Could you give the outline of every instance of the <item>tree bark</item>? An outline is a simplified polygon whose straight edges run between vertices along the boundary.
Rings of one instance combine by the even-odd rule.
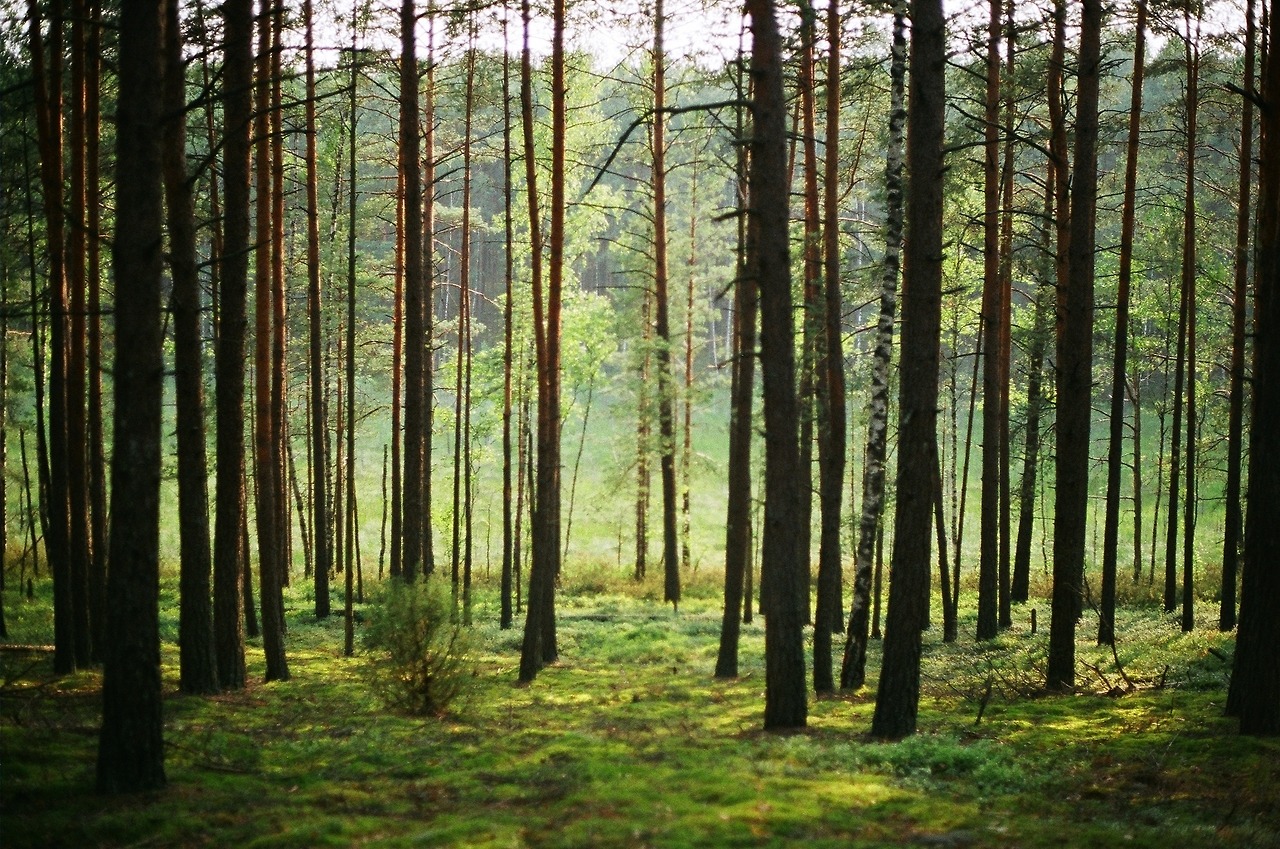
[[[71,0],[71,48],[70,130],[68,140],[70,148],[70,225],[68,235],[66,278],[68,287],[66,405],[68,512],[68,550],[72,579],[76,663],[81,667],[92,665],[99,656],[99,648],[93,644],[92,636],[102,612],[93,608],[94,595],[91,591],[91,563],[86,436],[86,215],[86,58],[87,48],[85,30],[86,9],[83,0]]]
[[[982,305],[984,332],[982,442],[982,470],[977,632],[977,640],[992,640],[998,633],[998,588],[1002,411],[1000,386],[1003,321],[1003,298],[1000,268],[1000,192],[999,145],[1001,0],[990,0],[986,60],[986,89],[984,131],[984,279]]]
[[[671,368],[671,343],[668,264],[667,259],[665,101],[666,97],[663,0],[655,0],[653,54],[654,114],[652,128],[652,175],[654,239],[654,292],[656,344],[657,398],[660,442],[659,451],[662,493],[664,592],[664,600],[678,609],[681,593],[679,569],[675,453],[674,390]]]
[[[1050,332],[1049,321],[1055,309],[1055,294],[1051,234],[1057,171],[1052,162],[1047,170],[1045,189],[1045,216],[1041,239],[1041,247],[1048,267],[1043,269],[1043,278],[1039,286],[1034,307],[1031,345],[1028,352],[1027,407],[1024,431],[1023,465],[1019,488],[1019,516],[1010,591],[1011,601],[1026,602],[1029,597],[1031,543],[1035,514],[1036,481],[1040,466],[1041,425],[1044,403],[1043,381],[1045,348]]]
[[[1251,181],[1252,174],[1253,102],[1251,98],[1255,82],[1255,47],[1254,0],[1247,0],[1243,89],[1246,94],[1242,99],[1235,262],[1232,301],[1232,342],[1230,366],[1227,479],[1224,497],[1225,519],[1220,598],[1219,629],[1227,632],[1236,626],[1236,601],[1240,540],[1243,521],[1241,506],[1243,429],[1246,329],[1246,302],[1248,297]]]
[[[747,588],[751,570],[751,458],[758,293],[754,261],[750,261],[756,234],[749,211],[748,148],[743,108],[736,109],[737,244],[734,289],[734,332],[732,361],[726,522],[724,607],[715,675],[718,679],[738,676],[738,650],[741,624],[744,610],[749,616],[752,600]],[[744,58],[740,47],[736,68],[736,95],[744,101],[747,94],[743,78]]]
[[[819,384],[819,482],[821,525],[819,549],[818,588],[814,630],[815,690],[826,693],[833,690],[831,634],[842,631],[842,575],[841,516],[846,449],[846,408],[840,280],[839,217],[838,203],[840,88],[840,10],[838,0],[828,0],[826,27],[828,39],[825,115],[825,148],[823,214],[823,290],[821,348],[817,369]]]
[[[164,370],[160,296],[162,271],[162,155],[164,55],[164,0],[124,0],[121,6],[116,166],[118,220],[113,249],[113,269],[116,282],[114,388],[115,401],[112,476],[113,507],[103,679],[103,716],[97,760],[97,788],[102,793],[128,793],[158,789],[165,785],[158,599],[161,412]]]
[[[547,291],[544,298],[540,274],[535,270],[532,290],[538,385],[536,438],[537,443],[536,484],[534,488],[532,555],[528,603],[519,674],[520,682],[532,681],[540,667],[557,659],[554,598],[555,578],[560,561],[560,341],[564,243],[566,102],[564,37],[566,0],[554,0],[552,12],[552,128],[551,211]],[[524,100],[527,162],[528,173],[533,173],[531,90]],[[529,84],[527,34],[528,0],[522,5],[526,22],[526,45],[522,65],[522,87]],[[536,218],[536,184],[529,180],[531,222]],[[535,263],[541,260],[540,251],[535,251]]]
[[[186,114],[185,80],[178,3],[170,0],[166,6],[165,49],[163,169],[169,236],[169,264],[172,283],[171,309],[173,314],[180,546],[180,686],[183,692],[201,694],[217,692],[218,686],[211,595],[211,564],[200,322],[200,285],[197,272],[193,190],[187,174],[185,118]]]
[[[1074,166],[1072,175],[1068,285],[1059,297],[1057,351],[1058,378],[1056,479],[1052,613],[1046,686],[1053,690],[1071,691],[1074,687],[1075,649],[1075,627],[1080,605],[1085,551],[1091,411],[1091,386],[1094,274],[1094,231],[1097,183],[1098,98],[1102,7],[1099,0],[1084,0],[1081,27]]]
[[[513,622],[512,600],[515,539],[513,504],[513,457],[512,442],[514,327],[514,205],[510,63],[508,23],[510,8],[504,0],[503,15],[502,89],[503,95],[503,166],[504,260],[503,408],[502,415],[503,494],[502,499],[503,541],[500,587],[500,629],[511,629]]]
[[[1254,313],[1253,402],[1249,450],[1249,482],[1239,623],[1226,713],[1239,718],[1241,733],[1259,735],[1280,734],[1280,664],[1275,663],[1275,647],[1280,644],[1280,618],[1274,614],[1280,601],[1280,569],[1273,554],[1280,545],[1280,524],[1275,519],[1275,505],[1280,502],[1280,431],[1274,426],[1280,413],[1280,302],[1276,291],[1280,280],[1280,115],[1273,109],[1262,109],[1256,253],[1257,270]],[[1264,61],[1262,89],[1264,102],[1280,93],[1280,62]],[[1269,43],[1280,43],[1280,17],[1272,12],[1269,23]]]
[[[242,532],[246,514],[244,424],[246,304],[249,240],[250,134],[252,107],[252,0],[229,0],[223,5],[224,35],[223,105],[224,251],[220,264],[219,330],[215,358],[216,388],[216,511],[214,535],[214,618],[219,684],[224,689],[242,689],[245,683],[244,634],[242,577],[248,552],[242,545]]]
[[[1099,645],[1114,644],[1115,593],[1117,572],[1120,492],[1123,447],[1124,403],[1129,322],[1132,256],[1136,207],[1137,172],[1142,106],[1147,6],[1145,0],[1138,0],[1126,157],[1119,260],[1119,270],[1113,350],[1109,419],[1108,470],[1106,495],[1101,594],[1097,640]]]
[[[46,555],[53,579],[54,611],[54,671],[63,674],[76,671],[77,651],[74,575],[69,554],[66,377],[66,305],[67,289],[63,175],[62,78],[62,25],[61,4],[54,4],[48,47],[48,62],[38,6],[30,0],[32,74],[35,91],[41,182],[48,254],[49,356],[47,363],[48,437],[40,427],[38,445]],[[38,409],[44,408],[37,392]]]
[[[807,713],[803,642],[802,597],[806,591],[807,559],[799,548],[796,531],[802,497],[798,445],[798,416],[795,386],[794,337],[788,237],[788,189],[786,158],[786,103],[783,95],[781,43],[773,0],[749,0],[746,6],[753,33],[751,70],[754,86],[750,176],[751,222],[756,237],[753,270],[760,291],[762,372],[765,427],[765,510],[762,565],[766,622],[765,643],[766,683],[764,728],[771,730],[804,727]]]
[[[307,231],[308,313],[308,374],[311,403],[310,411],[312,520],[316,538],[313,575],[316,617],[322,619],[331,614],[330,577],[332,569],[329,547],[323,537],[329,522],[329,507],[325,482],[325,471],[329,465],[325,435],[326,431],[324,393],[322,302],[318,193],[316,102],[316,74],[314,52],[313,0],[304,0],[306,100],[305,119],[306,125],[305,161]],[[393,426],[393,439],[399,440],[397,429]]]
[[[1186,181],[1185,185],[1182,282],[1186,307],[1186,405],[1185,489],[1183,533],[1181,629],[1186,633],[1194,629],[1194,542],[1197,514],[1196,463],[1197,421],[1196,394],[1197,338],[1196,324],[1198,271],[1197,267],[1195,182],[1196,175],[1198,99],[1200,51],[1199,46],[1199,20],[1193,37],[1190,3],[1184,9],[1184,20],[1187,30],[1184,43],[1187,72],[1186,106],[1187,114]]]
[[[344,656],[351,657],[354,653],[354,609],[355,538],[358,532],[355,520],[355,382],[356,262],[356,244],[358,187],[357,183],[358,59],[355,21],[353,17],[349,89],[348,186],[347,277],[345,336],[345,382],[344,421],[345,445],[340,451],[345,487],[345,549],[342,554],[345,585],[344,608]]]
[[[414,35],[416,8],[412,0],[401,3],[400,166],[403,182],[404,229],[401,235],[404,254],[404,457],[401,526],[403,539],[398,551],[402,559],[397,565],[393,548],[393,572],[410,583],[423,573],[429,518],[426,514],[426,479],[430,472],[426,458],[430,399],[426,391],[427,373],[431,369],[427,325],[430,295],[429,270],[423,246],[433,238],[424,217],[424,190],[428,207],[434,189],[430,179],[423,185],[418,125],[420,118],[426,122],[429,137],[434,116],[430,94],[424,116],[419,115],[418,71]],[[425,154],[429,166],[433,152],[428,148]]]
[[[274,241],[271,179],[271,104],[272,74],[271,50],[273,21],[281,11],[268,0],[260,3],[256,93],[256,211],[255,215],[256,235],[254,277],[255,299],[255,483],[258,561],[260,586],[259,593],[267,680],[288,680],[289,674],[284,648],[284,632],[280,597],[282,584],[281,535],[277,465],[278,447],[273,404],[273,337],[275,296],[272,265]]]
[[[875,549],[884,510],[885,464],[888,431],[890,366],[903,233],[903,131],[907,116],[904,100],[907,56],[906,28],[907,4],[903,2],[896,6],[894,16],[891,69],[891,100],[885,174],[886,186],[886,248],[881,279],[880,309],[873,358],[866,457],[863,469],[861,512],[858,529],[853,596],[841,674],[841,689],[858,689],[865,683],[866,652],[872,603],[872,584]]]
[[[903,289],[902,360],[900,380],[898,492],[884,656],[871,732],[874,737],[896,739],[915,733],[919,699],[921,632],[926,623],[930,565],[930,528],[936,461],[932,447],[936,441],[938,358],[940,331],[942,252],[942,186],[945,92],[945,21],[940,0],[918,0],[912,3],[911,69],[907,163],[911,179],[907,195],[908,260]]]

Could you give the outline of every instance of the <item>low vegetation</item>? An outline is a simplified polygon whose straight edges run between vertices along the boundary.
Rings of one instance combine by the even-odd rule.
[[[1040,693],[1047,638],[1029,633],[1029,609],[999,640],[975,647],[971,610],[958,644],[942,644],[939,626],[927,633],[920,734],[895,744],[868,739],[874,688],[814,702],[807,731],[784,735],[762,733],[763,633],[760,618],[744,629],[742,676],[730,682],[712,679],[720,618],[716,574],[696,574],[677,615],[659,603],[657,581],[643,586],[601,572],[566,576],[559,621],[561,659],[528,687],[515,686],[521,633],[496,629],[496,592],[482,585],[472,635],[476,662],[467,696],[436,719],[387,710],[364,671],[369,657],[342,658],[342,619],[315,622],[300,582],[286,593],[292,681],[264,685],[261,643],[251,640],[249,688],[208,698],[177,695],[176,594],[167,584],[163,611],[168,789],[155,795],[109,799],[93,794],[100,674],[92,671],[55,679],[47,652],[9,648],[0,653],[3,841],[6,848],[45,846],[662,846],[1018,846],[1274,847],[1280,844],[1280,741],[1240,737],[1221,713],[1233,642],[1209,625],[1185,635],[1154,606],[1135,603],[1123,608],[1116,654],[1087,642],[1092,615],[1081,626],[1082,691],[1071,698]],[[47,607],[38,599],[16,606],[10,623],[16,639],[32,643],[48,640]],[[375,610],[364,609],[362,629],[378,621]]]

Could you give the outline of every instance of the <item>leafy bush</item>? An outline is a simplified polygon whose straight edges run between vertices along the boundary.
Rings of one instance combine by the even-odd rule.
[[[442,715],[466,690],[475,678],[475,664],[469,649],[467,634],[453,615],[451,597],[435,582],[404,583],[391,580],[369,608],[363,638],[370,680],[379,697],[391,708],[416,715]]]

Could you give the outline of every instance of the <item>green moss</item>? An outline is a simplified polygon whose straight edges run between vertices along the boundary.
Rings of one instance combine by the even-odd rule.
[[[3,657],[6,684],[0,688],[1,793],[6,846],[84,845],[592,847],[875,846],[1267,846],[1280,828],[1274,802],[1280,781],[1280,742],[1242,738],[1222,716],[1222,656],[1230,657],[1231,639],[1207,630],[1181,636],[1154,608],[1125,609],[1119,659],[1138,690],[1117,694],[1115,660],[1082,638],[1081,694],[1049,697],[1039,692],[1045,643],[1017,630],[983,646],[941,643],[937,628],[926,634],[919,735],[891,744],[868,739],[879,647],[872,646],[869,687],[860,693],[811,701],[809,729],[788,735],[763,734],[762,630],[758,622],[743,629],[741,679],[712,680],[720,616],[714,599],[692,596],[674,613],[620,582],[604,592],[560,596],[561,659],[528,687],[515,687],[519,629],[501,633],[491,623],[496,601],[486,586],[477,598],[475,691],[463,707],[444,719],[416,719],[383,711],[360,675],[360,660],[341,657],[341,620],[317,621],[293,611],[288,638],[293,681],[263,685],[260,647],[249,652],[254,678],[247,689],[206,699],[176,695],[176,646],[164,644],[168,789],[143,798],[102,799],[92,793],[100,679],[95,671],[54,679],[47,662]]]

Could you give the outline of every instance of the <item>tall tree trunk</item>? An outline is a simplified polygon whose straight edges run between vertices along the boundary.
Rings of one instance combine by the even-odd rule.
[[[1097,148],[1100,41],[1102,10],[1099,0],[1084,0],[1081,27],[1074,166],[1072,174],[1068,287],[1059,295],[1057,353],[1058,377],[1056,479],[1052,615],[1046,685],[1051,689],[1068,691],[1074,688],[1075,627],[1080,605],[1085,550],[1090,436],[1094,268],[1094,226],[1097,186]]]
[[[685,308],[685,327],[683,415],[680,494],[681,498],[680,515],[681,567],[687,571],[693,568],[690,536],[692,500],[691,494],[693,459],[693,396],[694,374],[694,307],[696,283],[698,199],[698,177],[701,163],[694,159],[690,195],[689,234],[690,245],[687,263],[688,271]]]
[[[404,228],[401,237],[404,254],[404,457],[401,526],[403,540],[398,549],[402,562],[396,563],[397,548],[393,545],[392,572],[411,582],[426,571],[424,561],[429,521],[426,494],[430,470],[427,460],[430,397],[427,391],[429,356],[428,313],[430,309],[430,216],[433,168],[430,143],[422,157],[419,153],[418,121],[424,120],[430,140],[434,113],[429,90],[424,115],[418,116],[418,72],[414,34],[417,10],[412,0],[406,0],[401,4],[400,167],[403,183]],[[429,175],[424,186],[419,164],[425,159]]]
[[[802,498],[808,497],[801,477],[805,472],[800,463],[788,225],[788,188],[786,160],[785,98],[783,94],[781,43],[773,0],[747,0],[753,35],[751,70],[754,88],[750,175],[751,221],[755,248],[752,269],[760,290],[762,383],[764,395],[765,443],[765,511],[762,560],[762,585],[766,607],[765,658],[766,665],[765,728],[769,730],[805,727],[807,713],[803,642],[803,600],[807,592],[807,559],[797,540]]]
[[[1197,516],[1196,459],[1197,423],[1196,394],[1197,342],[1197,288],[1198,278],[1196,240],[1196,201],[1195,196],[1199,70],[1200,59],[1199,40],[1199,20],[1196,21],[1196,33],[1192,35],[1191,4],[1184,7],[1184,20],[1187,30],[1184,45],[1187,70],[1186,106],[1187,114],[1186,182],[1185,187],[1182,284],[1185,291],[1187,347],[1186,373],[1187,391],[1184,512],[1183,535],[1181,628],[1185,633],[1194,629],[1194,540]]]
[[[271,180],[271,107],[272,72],[271,51],[273,21],[280,11],[271,0],[262,0],[260,5],[256,93],[256,208],[255,217],[256,233],[254,281],[255,295],[255,484],[260,602],[267,681],[288,680],[289,674],[284,648],[284,633],[280,598],[282,585],[281,536],[277,466],[278,449],[272,400],[273,368],[274,286],[271,254],[274,246]]]
[[[861,511],[858,528],[853,595],[841,674],[841,689],[858,689],[865,683],[866,654],[872,602],[871,591],[876,543],[884,510],[885,464],[888,437],[889,387],[894,322],[897,308],[897,291],[903,235],[903,155],[904,127],[907,117],[905,94],[907,51],[906,33],[907,3],[902,1],[895,6],[892,45],[889,133],[886,157],[886,247],[881,279],[880,308],[873,358],[866,457],[863,469]]]
[[[748,150],[743,108],[738,107],[736,114],[737,247],[734,286],[734,329],[732,359],[726,523],[724,606],[715,675],[718,679],[738,676],[738,648],[742,616],[750,614],[752,601],[747,582],[751,574],[751,448],[753,415],[757,304],[758,293],[754,265],[748,268],[749,243],[748,230],[749,215]],[[743,69],[745,63],[740,47],[736,67],[737,96],[741,101],[746,99]]]
[[[1115,329],[1114,334],[1109,422],[1108,465],[1103,552],[1101,597],[1097,640],[1099,645],[1114,644],[1114,628],[1121,471],[1123,466],[1124,391],[1127,383],[1126,368],[1129,323],[1132,256],[1136,207],[1137,172],[1142,106],[1147,6],[1145,0],[1138,0],[1126,158]]]
[[[915,732],[918,709],[921,635],[926,619],[930,556],[929,534],[934,490],[938,359],[940,329],[942,253],[942,187],[945,90],[945,23],[940,0],[917,0],[911,4],[912,36],[909,129],[906,159],[911,179],[907,199],[908,259],[903,288],[902,360],[900,382],[898,492],[884,656],[871,732],[879,738],[899,738]]]
[[[936,441],[933,450],[935,468],[934,475],[933,520],[939,563],[939,570],[941,605],[943,614],[943,642],[954,642],[958,636],[958,609],[953,600],[947,554],[946,526],[943,507],[943,485],[940,453]]]
[[[1184,279],[1180,288],[1175,360],[1174,365],[1173,416],[1170,434],[1170,466],[1168,488],[1169,492],[1166,531],[1163,605],[1165,612],[1174,612],[1177,602],[1177,552],[1179,536],[1180,485],[1183,470],[1182,463],[1183,406],[1185,381],[1186,345],[1188,326],[1188,288]]]
[[[1280,349],[1276,335],[1280,328],[1280,301],[1277,297],[1277,285],[1280,281],[1280,115],[1273,109],[1261,109],[1260,156],[1256,260],[1257,271],[1254,316],[1253,405],[1250,429],[1248,507],[1245,519],[1244,556],[1239,621],[1226,713],[1239,717],[1241,733],[1272,736],[1280,732],[1280,665],[1275,663],[1275,647],[1280,644],[1280,618],[1274,614],[1280,599],[1280,570],[1273,554],[1280,545],[1280,523],[1275,522],[1274,507],[1280,500],[1280,433],[1274,425],[1280,415]],[[1280,93],[1280,62],[1263,61],[1262,102]],[[1273,44],[1280,40],[1280,18],[1272,12],[1269,23],[1269,40]]]
[[[825,116],[825,146],[823,216],[823,310],[822,349],[818,358],[819,400],[819,457],[821,526],[815,630],[815,689],[822,693],[833,690],[831,634],[842,631],[842,583],[841,514],[846,447],[846,409],[840,281],[839,222],[838,194],[839,170],[840,68],[840,10],[837,0],[828,0],[826,28],[828,40]],[[824,676],[820,682],[817,678],[820,667]]]
[[[514,200],[509,35],[509,7],[504,0],[503,13],[502,91],[503,95],[503,195],[504,227],[504,280],[503,407],[502,418],[503,492],[502,496],[503,544],[500,592],[500,629],[511,629],[513,622],[512,598],[515,540],[513,513],[513,461],[512,442],[514,326]]]
[[[219,329],[215,363],[216,405],[216,510],[214,536],[214,621],[219,685],[225,689],[242,689],[245,682],[244,633],[242,577],[248,554],[241,541],[246,512],[244,424],[246,304],[249,240],[250,135],[252,106],[252,0],[227,0],[223,7],[225,33],[224,38],[223,100],[224,250],[220,263]]]
[[[87,114],[85,224],[88,235],[87,276],[87,335],[86,348],[88,387],[87,433],[86,437],[90,515],[90,606],[93,647],[100,653],[103,642],[105,607],[108,508],[103,413],[101,304],[101,191],[100,168],[101,130],[101,0],[91,0],[88,7],[90,26],[87,51],[85,110]]]
[[[355,539],[358,531],[355,521],[355,359],[357,202],[358,198],[357,171],[357,122],[358,56],[356,42],[355,16],[353,15],[350,80],[349,85],[348,189],[347,276],[345,338],[345,447],[341,450],[345,487],[345,550],[342,554],[345,584],[344,625],[344,656],[354,655],[354,609]]]
[[[322,300],[318,192],[316,102],[316,74],[314,54],[313,0],[304,0],[306,100],[305,119],[306,123],[305,164],[307,233],[308,301],[308,373],[311,402],[310,410],[312,521],[316,537],[313,579],[316,618],[326,618],[331,614],[330,579],[332,568],[329,548],[323,537],[329,522],[329,508],[325,483],[325,472],[329,464],[325,435],[326,427],[324,412]],[[393,438],[398,448],[398,431],[393,425]]]
[[[284,134],[282,89],[283,71],[283,53],[282,38],[285,10],[280,3],[271,18],[271,206],[271,283],[272,287],[271,346],[271,410],[273,482],[276,509],[278,582],[281,588],[289,586],[292,561],[291,530],[286,472],[286,445],[289,439],[286,417],[287,390],[285,364],[286,346],[286,292],[284,270],[285,233],[284,158],[283,140]],[[287,630],[284,620],[283,595],[277,593],[281,632]]]
[[[1000,255],[1001,325],[999,367],[1000,423],[998,586],[998,623],[1000,628],[1012,627],[1011,599],[1011,521],[1010,396],[1012,349],[1013,222],[1014,216],[1015,162],[1014,158],[1016,107],[1015,87],[1010,83],[1004,85],[1004,113]],[[1017,52],[1013,0],[1007,0],[1005,8],[1006,17],[1005,80],[1012,81],[1015,77],[1015,59]]]
[[[86,193],[86,148],[85,71],[87,46],[85,32],[86,9],[83,0],[72,0],[70,120],[70,196],[67,203],[70,214],[66,274],[69,298],[66,383],[68,518],[68,547],[73,585],[73,607],[75,619],[75,649],[77,666],[86,667],[94,662],[99,650],[91,641],[94,624],[102,612],[91,610],[90,571],[88,477],[86,461],[86,240],[85,217]]]
[[[1000,385],[1003,323],[1003,296],[1000,269],[1000,188],[999,145],[1001,0],[990,0],[986,60],[986,90],[984,128],[984,279],[982,305],[984,332],[982,440],[982,468],[977,633],[978,640],[993,639],[998,633],[998,595],[1000,495],[1002,414]]]
[[[796,529],[802,567],[805,572],[801,611],[806,624],[813,622],[811,591],[813,495],[813,458],[819,377],[816,372],[819,338],[824,322],[822,314],[822,242],[820,219],[816,144],[814,46],[815,13],[810,2],[804,0],[800,5],[800,39],[796,113],[796,148],[801,152],[802,234],[802,295],[800,356],[798,382],[800,443],[799,473],[803,480]],[[825,673],[815,668],[815,680]]]
[[[1050,162],[1045,181],[1045,217],[1040,239],[1046,267],[1039,285],[1033,310],[1032,338],[1027,357],[1028,363],[1026,418],[1024,429],[1023,465],[1019,487],[1019,517],[1010,590],[1011,600],[1019,603],[1028,601],[1032,534],[1035,518],[1036,481],[1040,466],[1041,424],[1044,403],[1043,376],[1045,349],[1051,331],[1050,320],[1055,308],[1055,296],[1051,234],[1056,188],[1057,168]]]
[[[470,625],[471,554],[472,550],[470,485],[471,469],[471,437],[470,432],[472,335],[471,330],[471,275],[472,249],[471,234],[472,138],[475,69],[474,22],[472,18],[466,69],[462,153],[463,178],[459,275],[459,305],[455,425],[453,540],[452,564],[454,612],[456,617],[461,593],[463,623]]]
[[[45,549],[53,580],[54,604],[54,668],[57,673],[73,673],[77,665],[75,577],[70,558],[68,530],[69,521],[67,453],[66,358],[66,304],[67,290],[62,141],[62,23],[61,4],[54,4],[50,31],[46,69],[46,51],[37,4],[30,0],[32,71],[35,93],[41,181],[48,255],[49,352],[48,369],[48,438],[41,427],[40,474],[46,528]]]
[[[566,105],[564,40],[565,0],[554,0],[552,12],[552,134],[550,252],[545,300],[540,273],[536,269],[542,253],[536,249],[532,292],[538,386],[537,411],[537,479],[533,494],[534,502],[531,575],[519,677],[522,682],[532,681],[540,667],[558,658],[554,606],[555,578],[560,560],[560,343],[565,197],[565,149]],[[526,107],[525,118],[527,169],[532,174],[535,164],[532,155],[532,95],[523,88],[531,84],[527,42],[528,1],[521,5],[526,19],[525,50],[522,60],[522,102]],[[531,222],[536,218],[536,188],[533,179],[528,180]]]
[[[653,335],[652,309],[653,293],[646,288],[642,295],[641,315],[642,339],[637,397],[636,464],[635,545],[634,579],[639,583],[646,577],[648,554],[648,519],[651,485],[650,457],[651,417],[650,379],[652,363]]]
[[[666,98],[663,0],[655,0],[653,54],[654,114],[652,128],[652,174],[654,241],[654,288],[656,347],[657,397],[660,443],[659,450],[662,493],[664,589],[664,600],[677,609],[681,594],[678,551],[677,502],[675,457],[674,386],[671,369],[671,344],[666,209]]]
[[[211,564],[200,322],[200,286],[197,272],[193,190],[187,174],[185,118],[186,114],[185,71],[177,0],[168,0],[166,6],[165,47],[163,170],[169,237],[169,265],[172,282],[171,308],[173,313],[180,545],[180,686],[183,692],[202,694],[218,691],[211,594]]]
[[[1232,301],[1232,344],[1230,366],[1227,475],[1225,498],[1225,519],[1220,598],[1219,629],[1227,632],[1236,626],[1236,588],[1238,577],[1240,539],[1243,522],[1241,507],[1244,392],[1244,360],[1246,340],[1246,302],[1248,295],[1251,179],[1252,173],[1253,101],[1255,66],[1255,47],[1254,0],[1247,0],[1243,89],[1246,94],[1242,99],[1235,262]]]
[[[112,477],[113,507],[103,679],[103,717],[97,758],[97,788],[102,793],[128,793],[158,789],[165,785],[159,626],[159,527],[161,460],[161,406],[164,373],[160,299],[162,271],[162,154],[165,3],[161,0],[124,0],[121,7],[116,161],[117,223],[113,249],[113,270],[116,283],[114,387],[115,403]]]

